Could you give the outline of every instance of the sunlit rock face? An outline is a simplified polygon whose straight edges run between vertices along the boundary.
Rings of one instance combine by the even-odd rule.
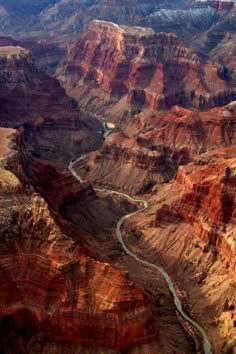
[[[186,192],[176,204],[176,208],[180,214],[189,222],[194,224],[195,230],[199,237],[203,239],[206,243],[214,246],[219,254],[229,267],[235,272],[236,262],[235,243],[236,243],[234,230],[236,221],[235,217],[236,209],[235,191],[236,189],[235,166],[235,147],[231,147],[204,154],[202,158],[185,167],[181,167],[178,172],[176,178],[178,182],[184,186]]]
[[[186,149],[189,153],[189,157],[193,157],[208,150],[223,147],[231,146],[236,144],[236,131],[235,120],[236,116],[235,103],[234,101],[229,104],[221,108],[217,107],[205,112],[198,112],[189,110],[178,106],[174,106],[167,112],[155,113],[141,113],[133,117],[129,122],[124,132],[130,137],[139,137],[139,142],[145,147],[154,151],[163,146],[167,146],[175,151]]]
[[[125,239],[130,248],[144,257],[158,265],[162,265],[176,280],[177,284],[185,290],[191,300],[191,311],[198,313],[205,325],[209,338],[214,338],[212,346],[213,351],[217,353],[224,350],[233,351],[235,346],[235,313],[236,285],[235,270],[236,265],[235,212],[235,173],[236,169],[235,158],[235,146],[226,148],[211,150],[201,155],[188,165],[179,167],[176,178],[169,183],[160,185],[154,185],[150,194],[146,193],[145,197],[149,202],[149,209],[146,213],[145,220],[139,216],[126,227]]]
[[[0,271],[2,280],[0,286],[0,326],[1,330],[0,345],[1,353],[15,353],[26,352],[49,353],[56,349],[57,353],[97,352],[110,353],[138,346],[155,341],[157,331],[150,300],[142,290],[127,278],[126,274],[112,268],[109,264],[100,262],[91,257],[85,249],[78,245],[78,239],[84,237],[72,228],[60,217],[59,208],[66,196],[76,197],[85,203],[87,199],[96,197],[90,186],[82,186],[71,176],[57,173],[52,167],[41,163],[33,164],[26,152],[22,151],[23,145],[18,145],[19,152],[10,150],[7,146],[12,130],[0,128],[0,154],[1,166],[7,162],[2,160],[3,155],[8,154],[8,168],[15,170],[20,180],[9,171],[0,167]],[[49,209],[48,205],[42,197],[33,191],[33,186],[29,187],[29,182],[36,186],[53,208]]]
[[[139,114],[133,117],[129,122],[125,130],[121,133],[114,133],[110,135],[99,150],[90,154],[83,164],[88,167],[78,166],[78,173],[82,174],[84,178],[99,184],[103,184],[134,193],[151,191],[153,185],[169,181],[175,177],[179,166],[185,166],[200,155],[206,152],[221,148],[230,147],[236,145],[236,129],[235,122],[236,114],[234,101],[222,108],[214,108],[206,112],[194,112],[178,106],[172,107],[169,111],[154,114],[149,112]]]
[[[222,105],[233,99],[235,94],[233,90],[227,82],[219,77],[216,67],[208,64],[202,64],[196,55],[186,48],[174,34],[156,33],[150,28],[119,26],[115,24],[101,21],[93,21],[81,39],[69,47],[67,56],[62,67],[57,70],[57,77],[69,93],[80,101],[81,106],[91,111],[110,117],[123,126],[130,116],[148,107],[154,110],[166,109],[176,104],[180,104],[187,107],[192,107],[202,110],[218,105]]]

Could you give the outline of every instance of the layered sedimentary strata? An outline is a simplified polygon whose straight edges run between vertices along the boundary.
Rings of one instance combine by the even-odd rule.
[[[153,186],[157,183],[167,182],[174,178],[179,165],[185,165],[194,160],[199,154],[222,147],[228,147],[236,145],[236,132],[235,119],[236,117],[235,102],[233,102],[222,108],[215,108],[207,112],[194,112],[178,106],[175,106],[165,113],[162,112],[158,114],[147,112],[134,116],[129,122],[123,133],[112,133],[107,139],[99,150],[88,155],[88,157],[77,165],[76,169],[82,177],[97,184],[108,185],[122,190],[126,190],[134,192],[150,192]]]
[[[235,57],[235,47],[236,39],[235,41],[236,21],[236,13],[235,8],[230,11],[225,11],[221,12],[218,19],[208,30],[203,32],[201,35],[196,37],[190,44],[193,49],[201,52],[208,57],[210,61],[214,62],[218,67],[219,75],[235,85],[236,76]]]
[[[156,33],[150,28],[119,26],[115,24],[102,21],[93,21],[80,40],[74,43],[69,47],[67,56],[62,67],[57,70],[57,76],[65,87],[68,93],[80,101],[81,105],[91,111],[105,115],[109,115],[120,124],[126,122],[129,117],[142,110],[147,106],[154,110],[167,108],[177,104],[189,107],[193,106],[201,110],[211,107],[222,105],[234,99],[235,92],[230,86],[228,82],[219,77],[216,66],[201,63],[196,55],[186,48],[175,34]]]
[[[177,170],[178,163],[188,161],[187,151],[183,150],[176,153],[167,147],[161,147],[155,151],[140,144],[138,138],[129,138],[121,133],[117,133],[111,135],[100,149],[96,152],[92,153],[84,160],[76,166],[76,170],[83,178],[93,182],[96,185],[103,185],[112,187],[119,190],[124,190],[135,193],[142,192],[146,192],[151,190],[153,184],[166,182],[173,178]]]
[[[236,127],[235,123],[236,119],[236,103],[233,101],[226,106],[221,108],[217,107],[206,112],[199,112],[188,110],[178,106],[174,106],[168,111],[164,113],[141,113],[133,117],[128,124],[125,130],[126,134],[131,137],[139,137],[140,144],[154,151],[160,149],[161,146],[167,146],[176,151],[183,149],[187,150],[190,157],[200,154],[210,149],[215,149],[221,147],[231,146],[236,144]]]
[[[118,23],[132,24],[138,20],[145,15],[145,10],[142,6],[138,0],[130,0],[129,4],[125,1],[121,0],[121,1],[114,0],[108,1],[110,0],[103,0],[91,7],[88,11],[88,15],[92,18],[101,19],[101,20],[110,21]]]
[[[22,2],[18,1],[17,5],[2,0],[0,6],[0,30],[3,35],[11,35],[17,38],[39,37],[51,39],[53,36],[58,41],[65,43],[78,38],[78,33],[81,33],[91,20],[96,19],[110,21],[120,24],[125,24],[151,27],[157,31],[174,32],[188,43],[199,34],[203,33],[216,24],[221,16],[224,16],[226,12],[234,11],[235,5],[235,1],[213,1],[177,0],[173,1],[165,0],[158,1],[148,0],[134,0],[129,2],[129,7],[125,1],[114,0],[110,1],[104,0],[63,0],[43,2],[36,5],[29,1]]]
[[[189,165],[188,166],[179,168],[176,178],[177,181],[184,186],[186,192],[176,204],[176,209],[181,216],[188,222],[194,224],[195,233],[208,245],[213,246],[218,254],[235,273],[236,266],[236,251],[235,247],[236,243],[235,235],[236,213],[236,202],[235,197],[236,185],[235,168],[236,170],[235,157],[236,148],[233,147],[220,150],[210,153]]]
[[[42,41],[38,38],[29,39],[21,40],[15,40],[10,37],[6,37],[2,36],[0,39],[0,46],[19,46],[28,50],[31,51],[34,61],[35,65],[42,71],[46,72],[49,74],[53,74],[56,68],[59,63],[64,57],[66,55],[66,51],[64,47],[51,43],[46,42],[48,41]]]
[[[0,80],[1,86],[0,93],[1,103],[0,107],[1,119],[1,126],[16,127],[27,121],[34,121],[35,124],[42,124],[45,120],[49,126],[60,121],[59,125],[70,128],[76,128],[78,125],[78,119],[77,104],[70,98],[66,95],[64,90],[60,85],[57,80],[49,77],[38,70],[35,66],[30,52],[18,46],[5,46],[0,48]]]
[[[0,296],[0,321],[1,333],[0,344],[1,352],[7,352],[11,353],[33,351],[40,353],[55,350],[59,353],[63,350],[74,353],[80,350],[91,352],[94,347],[98,351],[108,353],[138,346],[154,341],[157,333],[150,300],[136,285],[128,280],[125,274],[113,269],[109,264],[99,262],[89,257],[87,252],[70,238],[63,233],[55,223],[45,201],[30,188],[24,190],[24,186],[31,177],[33,185],[36,178],[41,181],[40,188],[44,188],[44,193],[48,195],[49,204],[54,205],[54,213],[58,212],[59,206],[66,194],[82,199],[91,198],[93,193],[88,186],[82,188],[76,180],[72,183],[65,183],[70,177],[64,178],[48,166],[39,163],[37,172],[41,171],[38,176],[34,176],[35,168],[32,164],[32,170],[27,179],[21,167],[27,167],[21,164],[26,156],[18,157],[17,152],[11,157],[6,146],[7,141],[6,136],[11,132],[6,129],[0,129],[1,143],[1,155],[8,153],[9,164],[15,168],[22,182],[9,172],[0,168],[1,183],[0,188],[0,271],[1,275]],[[5,176],[7,181],[3,183]],[[52,192],[54,185],[56,189]]]
[[[179,287],[184,289],[184,296],[189,310],[203,326],[212,342],[212,351],[216,353],[223,351],[233,351],[235,346],[235,303],[236,299],[235,276],[236,257],[235,248],[236,241],[235,236],[235,146],[207,152],[190,164],[179,168],[175,181],[162,185],[154,186],[150,195],[146,194],[146,198],[149,202],[149,208],[142,217],[136,216],[126,222],[126,243],[132,250],[153,263],[163,266],[173,278]]]
[[[25,132],[25,141],[28,145],[28,149],[34,152],[34,156],[53,163],[59,168],[66,168],[71,158],[76,157],[81,154],[97,149],[101,146],[103,141],[102,130],[102,124],[97,120],[83,113],[80,113],[76,103],[72,98],[68,97],[58,81],[41,72],[34,64],[31,53],[29,51],[18,46],[8,46],[10,38],[2,38],[4,46],[0,47],[0,79],[1,83],[0,94],[1,101],[0,106],[0,125],[8,127],[16,127]]]

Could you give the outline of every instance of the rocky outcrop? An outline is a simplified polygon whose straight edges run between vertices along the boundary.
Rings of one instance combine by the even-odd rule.
[[[98,120],[80,112],[80,120],[77,104],[73,99],[69,98],[57,80],[50,77],[40,71],[34,64],[31,53],[27,50],[20,47],[10,38],[2,38],[0,40],[4,46],[0,47],[0,79],[1,83],[0,94],[0,125],[8,127],[17,127],[24,130],[25,134],[25,141],[28,145],[28,149],[34,152],[34,156],[43,160],[54,162],[57,168],[66,168],[71,158],[77,157],[79,155],[99,148],[103,144],[102,125]],[[12,41],[15,43],[14,46],[8,46]]]
[[[230,10],[234,8],[236,8],[236,3],[235,1],[231,1],[213,0],[207,0],[203,2],[213,7],[217,8],[218,11],[221,11]]]
[[[2,146],[9,141],[6,137],[11,131],[0,129],[1,142],[0,147],[1,156],[8,152],[9,164],[16,171],[22,183],[8,171],[0,168],[0,271],[2,280],[0,287],[0,326],[1,330],[0,347],[1,352],[15,353],[28,351],[40,353],[44,353],[53,349],[60,353],[63,347],[67,352],[80,350],[89,352],[95,348],[106,353],[123,350],[155,341],[157,331],[150,301],[140,288],[128,280],[125,274],[112,268],[109,264],[96,261],[89,256],[87,251],[75,241],[75,230],[70,229],[70,225],[60,221],[59,206],[67,196],[83,200],[95,197],[93,190],[87,186],[81,187],[79,183],[70,176],[61,175],[48,165],[38,163],[34,164],[18,139],[21,156],[16,153],[11,156],[8,149]],[[45,194],[49,203],[53,207],[50,211],[44,200],[30,188],[25,189],[30,182]],[[57,215],[57,225],[54,221],[52,215]],[[6,176],[7,183],[1,183]],[[62,226],[62,232],[58,225]]]
[[[66,55],[66,49],[62,46],[57,45],[46,41],[43,41],[37,38],[21,40],[15,40],[10,37],[0,37],[0,46],[19,46],[28,50],[31,52],[34,60],[34,63],[40,71],[44,71],[48,74],[52,75],[56,69],[57,66],[60,62]]]
[[[82,33],[92,19],[96,19],[114,22],[120,24],[125,24],[148,27],[152,27],[155,31],[174,32],[188,43],[191,39],[204,32],[217,22],[220,16],[230,11],[234,2],[226,1],[217,1],[177,0],[173,1],[165,0],[130,0],[129,7],[125,1],[114,0],[110,1],[104,0],[55,0],[32,4],[32,1],[18,1],[17,6],[11,1],[1,0],[0,15],[1,20],[0,27],[1,34],[6,35],[11,35],[16,38],[25,38],[34,37],[51,39],[53,37],[63,43],[78,39],[78,33]]]
[[[89,8],[88,14],[91,18],[95,18],[100,20],[111,21],[117,23],[128,24],[132,24],[136,22],[145,15],[145,10],[138,0],[132,0],[128,3],[124,0],[119,1],[115,0],[103,0]]]
[[[125,133],[129,136],[139,136],[139,142],[144,146],[154,151],[159,149],[164,146],[167,146],[174,151],[185,150],[189,159],[208,150],[223,147],[231,146],[236,144],[236,127],[235,123],[236,115],[236,104],[234,101],[222,108],[215,108],[206,112],[196,112],[188,110],[178,106],[175,106],[168,111],[164,113],[155,114],[151,113],[142,113],[133,117],[126,128]]]
[[[154,149],[145,146],[139,138],[129,138],[121,133],[115,133],[110,135],[101,148],[96,152],[89,154],[89,157],[76,166],[79,175],[97,185],[103,185],[112,187],[119,190],[125,190],[133,193],[144,192],[150,192],[153,186],[157,183],[167,182],[174,177],[179,163],[186,163],[188,160],[188,152],[184,149],[178,151],[174,151],[163,145],[158,149]]]
[[[218,76],[217,70],[214,66],[200,63],[196,55],[183,46],[182,42],[173,34],[155,33],[149,28],[119,26],[115,24],[101,21],[93,21],[81,39],[70,46],[68,50],[68,54],[62,67],[57,70],[57,77],[66,89],[68,93],[80,101],[80,104],[88,110],[107,116],[111,116],[113,120],[122,125],[131,116],[149,106],[153,111],[167,108],[177,104],[202,110],[210,107],[222,105],[234,99],[235,92],[225,81]]]
[[[56,120],[59,126],[75,129],[78,125],[78,116],[77,105],[74,100],[66,96],[64,89],[59,84],[57,80],[49,77],[38,70],[35,66],[30,51],[17,46],[5,46],[0,48],[0,84],[1,82],[0,95],[1,102],[0,111],[1,115],[0,120],[1,126],[15,127],[19,126],[25,122],[32,121],[37,125],[46,122],[50,126],[54,125]]]
[[[126,244],[136,254],[159,266],[161,265],[184,291],[189,310],[204,326],[212,345],[212,351],[216,353],[223,351],[233,351],[235,346],[235,315],[236,285],[235,270],[236,265],[235,212],[236,205],[235,192],[236,185],[235,173],[236,169],[235,158],[235,146],[208,152],[195,159],[191,164],[179,167],[176,180],[166,184],[153,186],[152,193],[144,195],[149,207],[143,216],[139,215],[126,222],[124,232]]]
[[[206,244],[215,247],[216,252],[234,272],[236,268],[236,251],[235,247],[236,241],[234,233],[236,221],[236,201],[235,197],[236,193],[235,160],[235,147],[225,149],[207,154],[198,160],[188,166],[180,168],[175,179],[185,187],[186,192],[176,204],[176,209],[181,216],[188,222],[194,225],[195,232]]]
[[[92,153],[84,160],[76,166],[78,173],[86,179],[99,185],[103,184],[108,185],[120,190],[128,190],[134,193],[141,192],[150,192],[156,183],[160,183],[167,182],[174,178],[179,166],[187,164],[205,152],[217,149],[221,147],[228,147],[236,145],[236,130],[235,121],[236,115],[235,106],[235,102],[231,102],[230,104],[222,108],[215,108],[207,112],[195,112],[176,106],[164,113],[155,114],[153,113],[141,113],[133,117],[129,122],[123,133],[112,133],[106,140],[101,148],[97,151]]]
[[[0,291],[1,302],[0,313],[0,319],[4,334],[0,341],[2,350],[17,348],[17,344],[23,351],[30,344],[31,348],[40,343],[42,347],[48,342],[56,348],[64,341],[64,346],[70,345],[102,348],[123,349],[135,345],[140,345],[153,340],[155,336],[155,331],[150,303],[145,295],[121,273],[113,269],[107,264],[97,262],[89,257],[82,250],[73,247],[73,242],[65,239],[53,222],[45,204],[38,196],[24,198],[24,210],[14,201],[14,209],[9,205],[2,204],[4,218],[1,217],[1,237],[5,245],[1,250],[0,260],[2,276]],[[13,341],[9,341],[13,333]]]
[[[226,11],[220,12],[217,22],[212,25],[208,30],[203,32],[200,36],[196,37],[190,44],[193,49],[194,50],[202,53],[218,66],[219,75],[234,85],[236,81],[235,50],[236,13],[234,8],[230,11]]]

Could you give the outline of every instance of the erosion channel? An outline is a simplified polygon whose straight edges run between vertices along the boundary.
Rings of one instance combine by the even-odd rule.
[[[142,208],[121,217],[117,224],[116,229],[116,234],[117,238],[121,245],[123,249],[126,253],[137,261],[160,272],[165,279],[169,289],[173,297],[176,308],[184,320],[188,321],[200,334],[202,338],[203,342],[204,352],[206,354],[211,354],[211,346],[206,334],[203,328],[195,321],[186,314],[182,307],[182,304],[175,290],[174,285],[167,272],[163,268],[151,263],[146,260],[139,257],[130,250],[126,245],[123,238],[121,229],[125,221],[132,216],[145,211],[148,207],[147,201],[141,199],[137,199],[127,194],[113,190],[104,188],[97,188],[97,187],[93,189],[99,192],[103,192],[111,194],[115,194],[119,196],[123,197],[133,202],[138,204],[142,204]],[[87,155],[83,155],[76,159],[75,161],[71,160],[68,166],[68,168],[72,175],[82,184],[83,180],[75,171],[74,166],[80,161],[86,158]],[[112,131],[113,130],[108,130],[106,124],[102,122],[104,130],[104,138],[105,140]]]

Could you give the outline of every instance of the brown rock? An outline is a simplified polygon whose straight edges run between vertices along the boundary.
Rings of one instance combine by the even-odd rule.
[[[5,46],[0,48],[0,79],[1,87],[0,92],[1,104],[0,108],[1,118],[1,126],[16,127],[20,126],[23,122],[34,121],[35,125],[40,124],[46,120],[48,125],[53,125],[55,121],[60,122],[58,125],[75,128],[78,124],[78,113],[76,109],[77,105],[74,101],[66,95],[64,89],[62,89],[57,81],[47,76],[38,70],[34,65],[32,57],[29,51],[17,46]]]
[[[155,33],[152,29],[148,28],[120,26],[113,23],[94,20],[80,40],[74,43],[69,47],[67,56],[62,67],[57,69],[57,76],[69,94],[78,99],[81,105],[91,111],[104,115],[109,115],[121,125],[131,116],[147,106],[154,110],[167,108],[179,104],[189,107],[194,107],[200,110],[224,104],[234,99],[235,92],[226,81],[222,80],[218,75],[217,68],[212,65],[200,63],[198,57],[183,45],[175,34]]]
[[[7,176],[8,184],[0,187],[0,271],[2,280],[0,286],[0,326],[2,335],[0,339],[0,351],[14,353],[27,350],[41,352],[46,344],[59,352],[62,345],[66,351],[91,348],[99,348],[106,353],[112,350],[118,351],[152,342],[156,335],[156,326],[153,315],[150,301],[140,288],[128,280],[125,274],[112,268],[109,264],[96,261],[89,256],[87,251],[75,243],[73,239],[65,235],[66,230],[70,233],[68,224],[64,223],[62,232],[51,216],[57,214],[57,220],[61,224],[59,212],[60,204],[67,194],[84,200],[92,197],[89,187],[81,187],[75,179],[72,183],[72,177],[60,175],[51,167],[41,163],[35,164],[26,159],[27,155],[23,153],[23,157],[11,156],[10,164],[15,167],[25,185],[30,178],[33,185],[37,183],[39,188],[53,207],[50,212],[47,205],[38,194],[32,192],[32,188],[25,190],[15,188],[15,181]],[[7,143],[6,135],[9,131],[0,129],[1,142],[0,153],[4,154],[9,150],[2,146],[3,142]],[[19,161],[22,162],[28,177],[20,169]],[[4,176],[0,168],[0,178]],[[19,149],[24,147],[20,144]],[[71,230],[71,234],[76,231]]]

